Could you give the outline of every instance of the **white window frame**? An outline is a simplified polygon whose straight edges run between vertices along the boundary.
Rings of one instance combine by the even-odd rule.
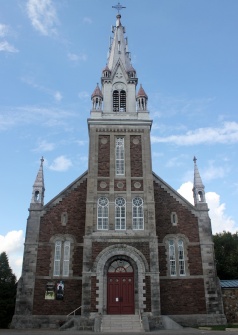
[[[169,275],[173,277],[181,276],[186,276],[185,257],[185,255],[184,242],[182,238],[170,238],[168,241],[168,245],[169,265]]]
[[[125,175],[125,150],[124,137],[118,137],[117,139],[116,137],[115,154],[115,163],[116,175]]]
[[[115,200],[115,230],[126,230],[126,202],[124,198],[122,197],[117,197]]]
[[[101,197],[98,199],[97,216],[97,229],[100,230],[108,230],[109,222],[109,202],[107,198],[105,197]]]
[[[144,230],[144,214],[143,203],[143,199],[140,197],[134,197],[132,201],[132,226],[133,230]]]
[[[54,265],[53,276],[58,277],[60,276],[67,277],[69,276],[70,253],[70,249],[71,245],[70,241],[65,241],[57,240],[55,241],[54,258]]]

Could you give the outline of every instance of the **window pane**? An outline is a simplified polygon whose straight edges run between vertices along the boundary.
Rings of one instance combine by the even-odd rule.
[[[116,141],[115,155],[116,159],[115,166],[116,164],[116,175],[124,175],[125,171],[125,166],[124,159],[125,154],[124,149],[124,138],[117,138]]]
[[[179,267],[179,274],[182,276],[186,275],[185,274],[185,268],[184,251],[184,247],[183,242],[184,241],[180,240],[178,242],[178,251]]]
[[[69,269],[70,253],[70,242],[68,241],[67,240],[64,244],[64,251],[63,268],[63,276],[69,276]]]
[[[175,245],[174,240],[169,240],[169,253],[170,269],[170,274],[171,276],[175,276],[176,274],[176,267],[175,250]]]
[[[97,228],[100,230],[106,230],[108,229],[108,225],[109,207],[109,202],[107,198],[105,197],[100,197],[98,200],[97,218]]]
[[[117,197],[115,201],[115,229],[119,229],[123,230],[126,229],[126,203],[124,198],[120,197]]]
[[[133,229],[137,230],[140,229],[144,229],[144,217],[143,206],[143,202],[142,198],[138,197],[137,197],[133,199],[132,203],[133,209],[132,207],[133,223]]]
[[[60,276],[60,269],[61,253],[61,241],[56,241],[55,243],[55,247],[54,264],[54,276]]]

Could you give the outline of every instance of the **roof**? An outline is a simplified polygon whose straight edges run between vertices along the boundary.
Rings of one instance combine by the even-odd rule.
[[[221,288],[238,288],[238,280],[220,280]]]
[[[94,91],[91,96],[91,98],[96,97],[94,96],[98,96],[102,98],[103,98],[102,92],[101,91],[98,85],[98,83]]]
[[[137,94],[137,97],[143,97],[148,98],[148,97],[143,88],[141,84],[140,87],[140,88]]]

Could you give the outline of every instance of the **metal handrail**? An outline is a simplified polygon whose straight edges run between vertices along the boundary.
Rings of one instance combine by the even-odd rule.
[[[72,314],[74,314],[75,317],[75,312],[83,306],[81,306],[79,307],[70,313],[66,316],[67,318]]]

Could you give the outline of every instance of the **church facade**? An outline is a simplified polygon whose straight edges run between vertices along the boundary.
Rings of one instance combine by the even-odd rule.
[[[88,124],[90,144],[88,170],[44,206],[44,193],[43,158],[34,185],[27,224],[22,274],[18,286],[15,315],[12,323],[14,327],[39,327],[43,320],[50,325],[60,318],[64,320],[68,314],[76,310],[83,316],[92,320],[99,315],[112,314],[138,314],[146,316],[150,323],[152,319],[158,319],[164,314],[183,325],[221,324],[225,322],[221,295],[216,273],[211,227],[203,184],[194,157],[194,206],[188,202],[169,185],[152,171],[150,133],[152,123],[147,107],[148,98],[142,86],[136,91],[138,79],[136,72],[131,63],[125,30],[119,13],[113,31],[107,64],[102,72],[101,85],[97,85],[92,95],[92,107]]]

